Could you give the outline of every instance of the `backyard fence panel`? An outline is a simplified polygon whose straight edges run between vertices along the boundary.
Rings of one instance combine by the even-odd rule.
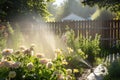
[[[93,23],[93,22],[89,20],[89,25],[88,23],[89,27],[89,33],[88,31],[89,35],[93,36],[91,35],[94,35],[94,30],[95,32],[93,25],[92,27]]]
[[[118,22],[118,39],[120,39],[120,19]]]
[[[58,34],[59,29],[58,28],[58,23],[56,22],[54,22],[55,34]]]
[[[117,21],[116,24],[116,39],[119,39],[119,21]]]
[[[78,36],[79,32],[78,28],[79,24],[79,22],[77,21],[75,21],[75,28],[76,36]]]
[[[58,22],[58,34],[60,34],[61,36],[62,31],[61,33],[62,29],[61,27],[63,26],[60,26],[60,22]]]
[[[113,46],[115,44],[116,36],[116,21],[113,21]]]
[[[95,36],[95,34],[97,34],[101,35],[101,40],[102,44],[104,44],[106,46],[112,46],[116,40],[120,40],[120,20],[109,20],[105,21],[99,20],[95,21],[97,20],[93,21],[89,20],[84,20],[86,21],[71,21],[55,22],[48,22],[50,27],[51,25],[56,34],[63,34],[66,30],[66,26],[70,27],[69,28],[74,30],[75,31],[75,35],[83,35],[84,37],[91,36],[94,38]]]
[[[81,21],[78,21],[78,35],[79,37],[82,30],[81,29],[82,25],[81,27]]]
[[[60,22],[61,27],[60,25],[61,30],[61,34],[64,34],[66,27],[66,22]],[[62,25],[61,26],[61,24],[62,24]]]
[[[120,40],[120,20],[109,20],[105,21],[99,20],[91,21],[93,20],[85,20],[83,21],[68,21],[52,22],[47,22],[47,25],[45,25],[49,28],[42,28],[45,26],[43,22],[42,24],[41,21],[39,24],[23,23],[19,25],[21,27],[21,31],[25,33],[23,34],[34,34],[32,33],[31,33],[33,29],[33,28],[38,31],[39,29],[39,34],[40,34],[44,31],[48,31],[48,35],[49,35],[49,31],[52,30],[55,34],[62,35],[64,34],[66,30],[66,26],[70,27],[69,28],[74,30],[75,32],[75,34],[76,36],[81,35],[85,37],[86,37],[88,36],[86,35],[91,36],[94,38],[96,33],[97,34],[101,35],[101,42],[103,45],[112,47],[115,44],[117,44],[117,41]],[[37,26],[39,27],[34,27]],[[46,29],[48,30],[43,30]]]
[[[113,41],[112,39],[113,35],[112,37],[113,33],[113,22],[114,21],[110,20],[110,46],[112,46],[112,41]]]
[[[86,28],[85,21],[82,21],[82,35],[86,37],[86,29],[85,31]]]

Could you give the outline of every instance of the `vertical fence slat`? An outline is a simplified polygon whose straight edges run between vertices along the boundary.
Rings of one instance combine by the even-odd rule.
[[[118,20],[118,39],[120,39],[120,20]]]

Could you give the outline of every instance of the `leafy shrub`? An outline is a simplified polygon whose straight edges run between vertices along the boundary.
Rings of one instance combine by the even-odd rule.
[[[108,66],[108,72],[109,74],[105,76],[104,80],[120,80],[120,60],[116,61],[112,63]]]
[[[100,40],[99,42],[100,38],[100,37],[101,36],[96,34],[95,38],[90,37],[92,36],[87,36],[85,37],[81,35],[76,37],[75,34],[75,32],[74,31],[69,29],[70,30],[67,30],[65,34],[66,38],[66,42],[67,46],[71,47],[77,55],[81,56],[81,58],[85,59],[91,63],[93,65],[96,60],[97,60],[100,50]],[[80,52],[79,54],[80,49],[82,51],[84,52],[82,53]]]
[[[73,76],[72,71],[71,69],[67,69],[66,70],[65,65],[67,65],[67,63],[64,58],[63,53],[60,49],[56,49],[55,52],[56,56],[55,59],[51,60],[52,59],[45,58],[44,54],[38,53],[34,54],[34,50],[32,45],[30,48],[21,47],[20,50],[16,51],[13,51],[13,49],[4,49],[1,54],[0,59],[1,60],[0,63],[0,79],[18,80],[75,80],[74,76]]]

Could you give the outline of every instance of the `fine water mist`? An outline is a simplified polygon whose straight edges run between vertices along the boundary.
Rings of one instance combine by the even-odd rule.
[[[35,44],[35,50],[37,54],[38,52],[41,53],[45,54],[45,56],[49,58],[53,58],[54,56],[54,50],[58,48],[63,49],[65,46],[62,42],[60,38],[61,37],[57,37],[60,35],[55,35],[54,30],[53,30],[51,26],[51,28],[47,26],[48,25],[43,22],[36,22],[34,23],[22,23],[22,27],[23,27],[21,30],[23,37],[23,42],[22,40],[21,45],[24,45],[28,47],[32,44]]]

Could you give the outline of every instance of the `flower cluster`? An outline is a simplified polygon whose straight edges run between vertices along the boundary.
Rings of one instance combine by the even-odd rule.
[[[33,48],[33,46],[29,48],[28,49],[23,46],[18,49],[20,50],[15,51],[12,49],[5,49],[1,52],[0,57],[0,79],[13,80],[11,79],[16,80],[73,80],[75,79],[72,73],[71,69],[66,69],[65,66],[66,65],[68,64],[63,55],[61,54],[63,53],[60,49],[56,49],[55,51],[56,57],[54,59],[50,59],[46,58],[44,54],[42,53],[33,53],[35,52]]]
[[[2,52],[3,57],[4,56],[7,56],[11,54],[12,52],[13,54],[13,49],[4,49]]]

